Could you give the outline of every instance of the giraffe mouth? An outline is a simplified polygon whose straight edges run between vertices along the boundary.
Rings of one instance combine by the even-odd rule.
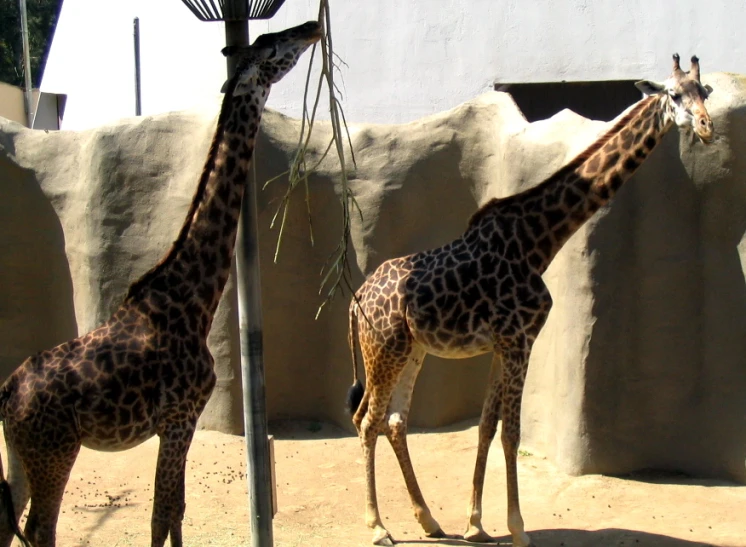
[[[306,41],[309,45],[314,43],[320,40],[323,36],[321,25],[317,22],[313,21],[310,21],[298,27],[302,34],[302,39]]]
[[[694,134],[699,141],[704,145],[708,145],[712,143],[714,139],[714,134],[713,132],[703,133],[705,134],[701,133],[695,131]]]
[[[699,139],[704,144],[710,144],[714,139],[714,126],[709,116],[705,115],[697,118],[694,125],[694,132]]]

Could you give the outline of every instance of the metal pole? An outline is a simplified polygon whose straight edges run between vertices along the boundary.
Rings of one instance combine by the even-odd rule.
[[[141,116],[141,81],[140,58],[140,37],[139,18],[135,17],[133,22],[134,30],[134,49],[135,71],[135,112],[137,116]]]
[[[33,92],[30,63],[27,14],[26,4],[26,0],[19,0],[19,7],[21,24],[22,46],[23,61],[24,67],[25,90],[24,94],[28,128],[33,128],[34,117],[33,106]]]
[[[227,20],[225,22],[226,44],[228,46],[233,45],[244,46],[249,44],[249,40],[248,21],[237,21]],[[227,57],[227,64],[228,78],[232,77],[236,69],[237,59],[234,55],[230,57]]]
[[[236,251],[237,281],[244,419],[247,451],[250,531],[252,547],[269,547],[273,546],[271,468],[270,468],[262,340],[263,334],[260,269],[259,256],[256,184],[252,178],[247,178],[239,221]],[[226,2],[226,19],[234,19],[225,21],[226,45],[249,45],[247,13],[230,12],[231,7],[235,10],[246,9]],[[228,78],[235,73],[236,63],[234,58],[228,57]],[[243,16],[245,20],[236,20]]]

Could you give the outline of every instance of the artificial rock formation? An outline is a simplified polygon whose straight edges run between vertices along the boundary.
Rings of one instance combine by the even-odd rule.
[[[718,137],[708,148],[674,129],[613,202],[594,217],[568,243],[545,275],[555,305],[533,351],[524,397],[523,444],[548,456],[569,473],[622,472],[654,467],[746,481],[746,169],[746,83],[740,76],[717,74],[704,78],[715,90],[708,104]],[[3,377],[28,354],[71,338],[101,324],[121,299],[129,283],[153,266],[175,238],[196,184],[214,128],[217,103],[202,109],[133,119],[83,132],[33,132],[11,122],[0,122],[0,177],[4,196],[0,203],[0,368]],[[365,218],[353,218],[353,274],[356,285],[385,259],[439,245],[458,235],[475,209],[492,197],[512,194],[542,181],[594,140],[607,125],[564,111],[548,120],[528,124],[507,93],[487,93],[452,110],[403,125],[351,125],[357,168],[348,174]],[[308,418],[332,421],[352,429],[342,406],[351,375],[347,335],[347,299],[337,298],[315,321],[320,269],[336,244],[341,228],[337,164],[329,158],[310,180],[315,246],[310,244],[304,197],[299,193],[292,201],[278,263],[272,263],[277,232],[268,228],[284,189],[278,180],[259,195],[268,418]],[[410,424],[432,428],[480,415],[490,355],[459,362],[428,357],[416,387]],[[200,425],[236,433],[243,431],[235,289],[231,281],[221,303],[210,338],[219,380]],[[299,122],[268,110],[264,115],[256,156],[256,180],[264,181],[286,170],[297,142]],[[316,124],[311,148],[316,155],[325,149],[330,133],[326,124]]]

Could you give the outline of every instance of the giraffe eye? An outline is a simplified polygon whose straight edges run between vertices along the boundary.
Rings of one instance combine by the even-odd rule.
[[[681,98],[681,94],[677,93],[671,93],[670,95],[673,100],[675,101],[679,101]]]

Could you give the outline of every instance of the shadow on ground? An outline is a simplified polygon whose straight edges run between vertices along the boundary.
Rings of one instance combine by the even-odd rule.
[[[268,431],[270,435],[274,436],[276,440],[292,440],[296,441],[309,440],[315,441],[322,440],[339,439],[357,436],[336,425],[328,422],[311,420],[271,420],[268,425]]]
[[[632,472],[620,474],[608,474],[607,476],[620,479],[650,484],[687,485],[695,485],[709,487],[735,487],[744,486],[739,483],[732,481],[702,477],[698,477],[684,472],[668,470],[652,469],[643,469]]]
[[[718,547],[713,544],[689,541],[683,539],[632,530],[611,528],[593,531],[570,529],[549,529],[528,531],[535,547],[641,547]],[[459,538],[441,539],[422,539],[406,541],[397,540],[396,545],[431,545],[462,546],[485,545],[512,546],[510,535],[496,538],[494,543],[486,544],[476,544]]]

